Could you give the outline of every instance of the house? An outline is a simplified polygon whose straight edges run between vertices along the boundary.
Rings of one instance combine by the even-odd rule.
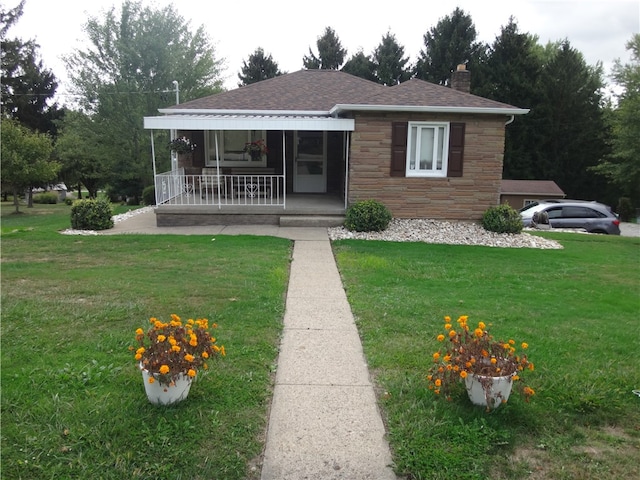
[[[385,204],[396,218],[422,218],[464,220],[478,220],[488,207],[499,203],[503,161],[505,126],[529,111],[469,94],[469,73],[462,65],[452,76],[453,89],[415,79],[390,87],[334,70],[303,70],[160,110],[161,116],[144,117],[145,130],[171,130],[172,138],[185,137],[196,146],[192,153],[172,154],[172,171],[155,174],[157,204],[156,217],[158,226],[243,223],[294,224],[291,217],[322,215],[340,219],[348,206],[359,200],[376,199]],[[245,146],[263,143],[267,148],[251,153]]]
[[[557,199],[561,199],[567,196],[554,181],[540,180],[502,180],[500,196],[500,203],[508,204],[515,209],[519,209],[533,202],[542,200]]]

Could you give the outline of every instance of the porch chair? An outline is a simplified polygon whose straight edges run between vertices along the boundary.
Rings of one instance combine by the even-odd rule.
[[[202,179],[200,184],[201,192],[201,197],[204,198],[205,192],[210,191],[219,195],[226,195],[225,180],[226,177],[221,174],[218,178],[217,173],[217,169],[214,167],[202,167]]]

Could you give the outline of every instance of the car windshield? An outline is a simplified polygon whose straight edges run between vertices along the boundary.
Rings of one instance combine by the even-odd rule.
[[[532,202],[530,203],[519,210],[519,212],[523,212],[528,210],[540,204],[538,203],[540,202]]]

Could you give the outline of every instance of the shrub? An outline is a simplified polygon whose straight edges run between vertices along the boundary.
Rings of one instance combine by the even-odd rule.
[[[66,199],[65,197],[64,203],[69,206],[71,206],[72,205],[74,201],[73,198],[71,198],[67,197]]]
[[[517,234],[521,232],[523,228],[523,224],[520,213],[507,204],[502,204],[500,205],[492,206],[485,211],[482,218],[482,227],[487,230],[498,233],[506,233]]]
[[[364,200],[353,204],[346,210],[345,227],[350,230],[359,232],[382,231],[387,228],[392,218],[392,215],[385,205],[375,200]]]
[[[58,195],[54,192],[45,192],[43,193],[37,194],[33,196],[33,203],[40,204],[57,204],[58,199]]]
[[[88,199],[78,200],[73,203],[71,210],[71,225],[73,229],[84,230],[105,230],[113,227],[112,212],[111,204],[107,198],[100,198],[98,199]]]
[[[155,192],[155,187],[154,185],[150,185],[146,187],[145,187],[142,193],[143,204],[146,205],[155,205],[156,203]]]
[[[620,197],[617,207],[617,212],[620,216],[620,220],[624,222],[628,222],[632,219],[635,214],[635,210],[631,201],[629,197]]]

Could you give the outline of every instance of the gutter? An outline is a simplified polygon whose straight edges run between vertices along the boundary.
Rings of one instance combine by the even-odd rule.
[[[530,109],[489,107],[459,107],[437,106],[412,106],[390,105],[362,105],[338,104],[329,111],[330,115],[337,115],[349,111],[408,112],[437,113],[477,114],[516,115],[523,115],[529,113]]]

